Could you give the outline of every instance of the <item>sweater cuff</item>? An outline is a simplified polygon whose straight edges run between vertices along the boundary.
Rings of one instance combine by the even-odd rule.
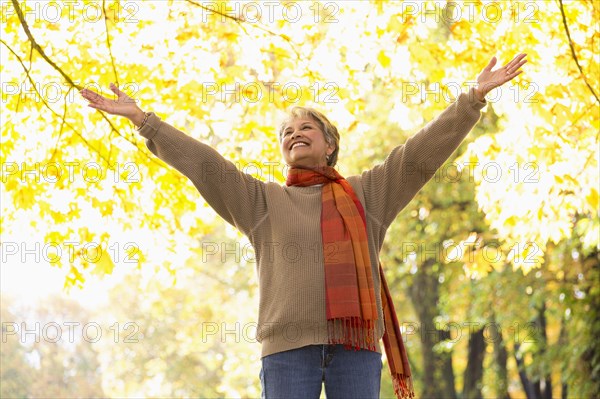
[[[487,101],[485,99],[481,101],[477,98],[474,87],[473,88],[472,86],[467,94],[469,102],[470,103],[472,108],[479,111],[487,105]]]
[[[156,134],[160,126],[161,120],[154,112],[149,112],[146,122],[138,132],[143,137],[149,140],[153,138]]]

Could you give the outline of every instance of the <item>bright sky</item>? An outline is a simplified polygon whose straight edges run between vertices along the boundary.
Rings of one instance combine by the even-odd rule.
[[[63,288],[68,269],[55,267],[48,261],[45,249],[53,250],[50,246],[44,247],[44,236],[46,232],[37,230],[28,223],[32,217],[23,215],[20,219],[22,223],[20,228],[7,235],[3,234],[0,274],[0,291],[16,299],[23,304],[33,305],[50,294],[63,294]],[[125,263],[117,264],[112,274],[101,280],[95,277],[91,277],[85,282],[84,289],[73,288],[68,296],[85,306],[96,307],[106,303],[108,289],[118,283],[128,272],[133,265]],[[149,233],[140,231],[135,234],[137,242],[143,241],[152,242],[153,238]],[[113,234],[112,241],[123,244],[129,240],[119,240],[120,227],[116,226],[111,229]],[[82,213],[82,220],[90,221],[94,219],[95,212]],[[69,245],[59,245],[63,257],[68,257],[68,251]],[[123,252],[121,247],[120,257],[123,258]],[[90,249],[90,256],[94,256]],[[89,224],[94,226],[95,221]]]

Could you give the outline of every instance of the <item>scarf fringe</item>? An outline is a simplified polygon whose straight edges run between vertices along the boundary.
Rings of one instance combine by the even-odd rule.
[[[412,378],[409,376],[398,374],[394,374],[392,377],[393,384],[395,395],[396,393],[397,398],[402,399],[411,399],[415,397],[413,385]]]
[[[356,350],[365,349],[376,351],[376,332],[374,320],[364,320],[359,317],[346,317],[342,318],[330,319],[327,324],[329,344],[341,344],[345,345],[345,349],[352,349]]]

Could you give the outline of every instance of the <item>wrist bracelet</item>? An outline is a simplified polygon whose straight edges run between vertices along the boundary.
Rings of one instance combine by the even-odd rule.
[[[137,131],[141,130],[141,129],[145,124],[148,118],[150,113],[149,112],[145,112],[145,116],[140,126],[136,128]]]

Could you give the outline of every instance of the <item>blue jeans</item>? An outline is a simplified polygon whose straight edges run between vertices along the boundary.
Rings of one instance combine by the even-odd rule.
[[[325,387],[325,394],[328,399],[373,398],[379,398],[382,366],[381,353],[367,350],[346,350],[343,345],[310,345],[300,348],[277,353],[263,357],[260,377],[263,399],[273,399],[284,398],[319,399],[323,383]]]

